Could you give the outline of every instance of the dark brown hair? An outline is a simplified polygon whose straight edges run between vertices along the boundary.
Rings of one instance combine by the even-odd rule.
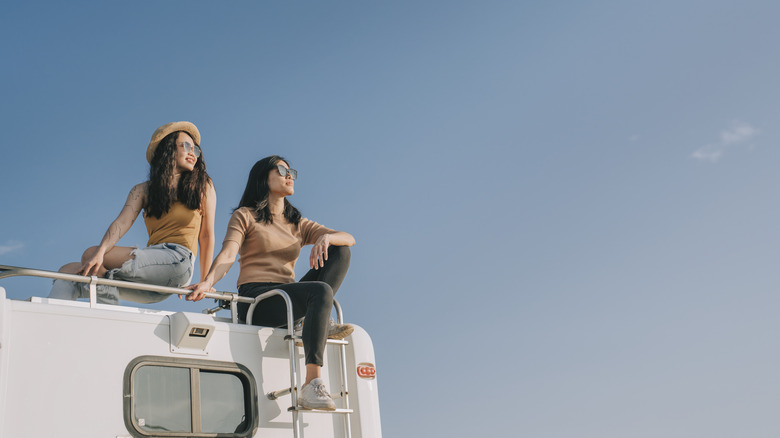
[[[185,131],[177,131],[168,135],[161,140],[154,154],[150,164],[146,211],[145,215],[158,218],[168,212],[174,201],[179,201],[191,210],[199,210],[211,179],[207,173],[203,152],[197,159],[193,170],[181,174],[178,185],[174,187],[173,182],[177,147],[176,143],[179,133]]]
[[[269,172],[277,170],[277,166],[281,161],[289,165],[289,162],[282,157],[277,155],[273,155],[264,158],[256,162],[250,172],[246,187],[238,206],[234,211],[239,208],[246,207],[250,208],[254,213],[256,222],[273,223],[273,218],[268,205],[268,199],[270,191],[268,184],[268,178]],[[296,225],[301,221],[301,214],[299,210],[292,205],[285,196],[283,215],[289,223]]]

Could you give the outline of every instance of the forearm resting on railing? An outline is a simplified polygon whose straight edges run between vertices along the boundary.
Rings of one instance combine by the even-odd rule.
[[[236,259],[239,247],[237,242],[227,241],[223,246],[220,252],[212,264],[208,273],[200,283],[188,286],[193,292],[187,296],[187,300],[197,301],[205,297],[205,294],[211,291],[214,285],[225,276]]]

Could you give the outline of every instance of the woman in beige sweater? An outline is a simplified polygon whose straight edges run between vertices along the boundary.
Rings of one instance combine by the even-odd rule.
[[[201,283],[188,287],[194,291],[186,299],[198,301],[227,273],[240,253],[238,288],[240,296],[255,297],[268,290],[282,289],[289,295],[293,303],[294,319],[306,318],[301,335],[306,357],[306,377],[298,403],[305,408],[334,410],[335,406],[320,377],[327,337],[341,339],[353,331],[350,325],[332,323],[329,319],[334,295],[345,277],[350,261],[350,248],[355,242],[353,236],[345,232],[332,230],[306,218],[286,199],[294,193],[294,183],[298,173],[282,157],[274,155],[258,161],[251,170],[245,191],[229,222],[222,248],[205,278]],[[276,296],[263,301],[253,315],[252,324],[275,327],[287,326],[286,307],[283,298]],[[294,278],[294,267],[303,245],[313,244],[309,258],[310,270],[297,283]],[[239,317],[245,319],[249,305],[239,304]]]

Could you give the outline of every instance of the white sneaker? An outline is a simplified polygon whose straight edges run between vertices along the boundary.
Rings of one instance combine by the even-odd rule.
[[[310,383],[303,386],[298,401],[299,406],[308,409],[335,410],[336,406],[328,392],[326,391],[325,386],[321,378],[315,378]]]

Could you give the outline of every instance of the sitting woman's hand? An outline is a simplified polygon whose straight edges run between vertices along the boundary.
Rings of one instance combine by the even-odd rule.
[[[189,289],[193,291],[184,298],[189,301],[198,301],[204,298],[206,293],[215,292],[215,291],[211,284],[207,281],[203,281],[196,284],[190,285],[185,287],[185,289]]]
[[[86,276],[94,275],[98,275],[100,269],[103,265],[103,254],[98,250],[94,255],[85,261],[79,269],[78,274]]]
[[[314,244],[311,251],[310,258],[310,268],[318,269],[324,266],[324,262],[328,257],[328,249],[330,245],[330,234],[324,234],[320,236]]]

